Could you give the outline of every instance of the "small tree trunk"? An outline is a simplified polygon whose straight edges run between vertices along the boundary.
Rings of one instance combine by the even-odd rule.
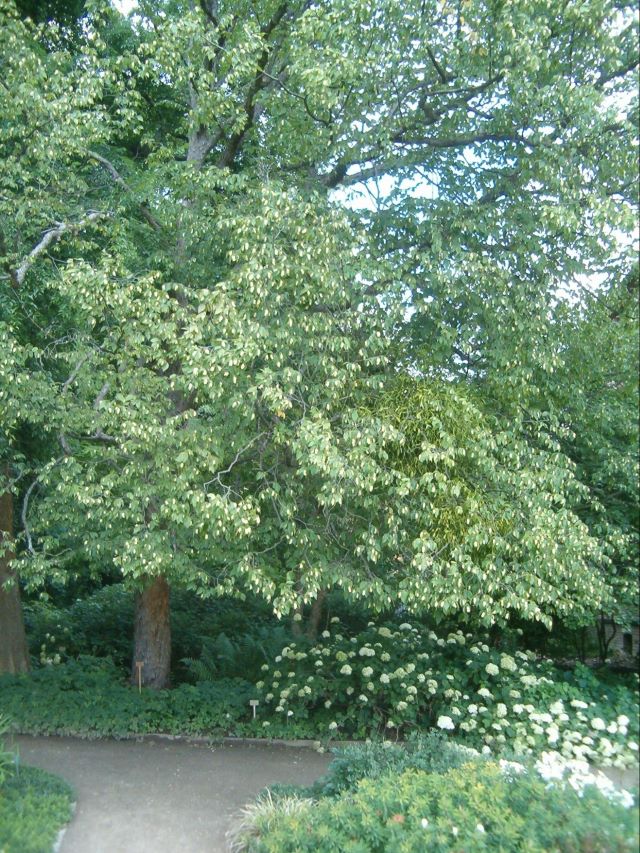
[[[20,599],[20,591],[15,574],[9,567],[15,555],[12,544],[13,540],[13,497],[11,493],[5,492],[0,495],[0,673],[17,673],[30,671],[30,664]],[[6,581],[12,581],[11,586],[5,587]]]
[[[170,588],[165,578],[161,576],[152,579],[136,597],[135,606],[134,649],[131,678],[132,684],[138,685],[138,670],[136,663],[142,662],[141,682],[143,686],[158,689],[169,687],[171,652],[170,611],[169,603],[170,597]]]
[[[319,628],[323,610],[323,606],[326,596],[326,590],[319,590],[317,596],[313,602],[307,623],[306,630],[306,635],[309,640],[314,641],[316,640]]]

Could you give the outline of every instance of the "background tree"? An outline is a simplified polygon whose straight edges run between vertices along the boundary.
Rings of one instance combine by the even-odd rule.
[[[93,5],[74,53],[48,28],[37,29],[4,11],[2,112],[13,116],[2,138],[0,214],[8,305],[25,304],[38,291],[59,305],[68,334],[39,328],[27,363],[45,384],[46,428],[61,448],[36,472],[40,491],[30,505],[31,543],[21,569],[34,583],[63,568],[80,549],[89,560],[111,558],[138,594],[134,660],[143,660],[145,683],[162,687],[169,676],[169,590],[175,583],[205,595],[256,589],[283,612],[335,584],[380,606],[399,600],[417,606],[472,609],[488,622],[517,611],[539,619],[604,601],[602,546],[575,512],[580,488],[544,414],[528,418],[536,373],[551,374],[558,362],[549,341],[549,314],[561,283],[582,272],[605,268],[618,251],[615,234],[633,226],[633,69],[638,65],[632,5],[595,0],[558,9],[542,0],[431,2],[206,2],[199,5],[141,2],[128,22],[105,3]],[[432,381],[406,394],[426,424],[417,438],[396,401],[376,412],[375,394],[409,368]],[[499,503],[498,525],[455,546],[434,508],[448,520],[464,488],[493,492],[467,502],[470,531]],[[353,187],[378,198],[366,208],[343,207]],[[421,448],[421,473],[406,465],[402,446]],[[478,385],[472,393],[447,388],[452,377]],[[462,594],[473,580],[488,593],[481,601]],[[469,434],[457,433],[456,406],[469,417]],[[480,440],[481,457],[466,462],[467,444]]]

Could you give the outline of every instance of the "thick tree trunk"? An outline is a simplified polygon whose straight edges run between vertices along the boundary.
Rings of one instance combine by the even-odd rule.
[[[169,604],[170,589],[166,579],[161,576],[150,580],[143,590],[136,597],[135,607],[134,648],[131,679],[132,684],[138,685],[138,663],[142,663],[141,674],[142,686],[157,689],[169,687],[171,649],[170,612]]]
[[[0,495],[0,673],[14,673],[27,672],[30,668],[30,663],[20,600],[20,592],[15,574],[9,567],[15,555],[12,547],[13,537],[13,496],[8,491]],[[5,587],[5,583],[10,580],[14,581],[10,587]]]

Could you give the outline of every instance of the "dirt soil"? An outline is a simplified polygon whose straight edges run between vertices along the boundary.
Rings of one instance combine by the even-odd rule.
[[[263,788],[276,782],[309,784],[324,773],[331,757],[311,749],[261,744],[237,744],[209,745],[164,740],[126,741],[105,740],[89,741],[64,737],[38,737],[16,736],[14,740],[23,763],[39,767],[62,776],[74,787],[77,795],[76,812],[63,838],[60,853],[225,853],[228,848],[225,837],[233,816]]]

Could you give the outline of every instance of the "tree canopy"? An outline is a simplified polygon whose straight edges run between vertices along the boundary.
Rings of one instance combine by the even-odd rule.
[[[633,491],[631,385],[583,359],[593,334],[622,363],[633,341],[638,317],[622,320],[576,289],[594,273],[609,281],[603,300],[612,307],[632,261],[628,239],[635,225],[637,24],[632,2],[524,0],[319,0],[203,0],[198,4],[141,0],[127,17],[106,2],[91,2],[70,40],[68,21],[54,10],[34,22],[3,0],[0,42],[0,381],[5,487],[21,499],[20,572],[27,584],[63,577],[79,556],[91,565],[113,564],[138,591],[160,578],[206,595],[255,589],[283,613],[332,585],[383,608],[395,602],[483,620],[586,618],[599,606],[613,606],[616,510],[597,508]]]

